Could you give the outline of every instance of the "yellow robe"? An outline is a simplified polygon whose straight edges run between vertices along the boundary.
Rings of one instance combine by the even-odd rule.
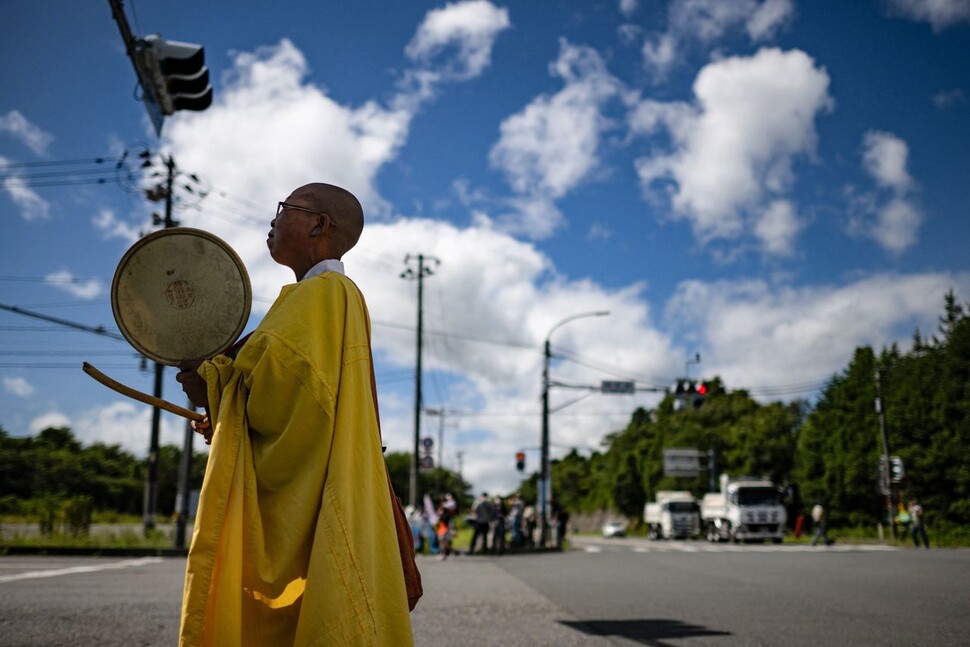
[[[233,360],[221,355],[202,365],[198,372],[206,379],[214,434],[188,558],[179,645],[260,646],[295,645],[412,645],[409,613],[371,386],[372,372],[367,309],[355,285],[341,274],[331,272],[285,287],[259,326]]]

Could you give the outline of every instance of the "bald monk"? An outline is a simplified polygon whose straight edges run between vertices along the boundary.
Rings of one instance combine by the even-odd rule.
[[[177,378],[192,403],[210,411],[209,426],[201,429],[212,443],[188,558],[179,645],[271,646],[286,645],[408,645],[413,644],[406,591],[381,445],[375,398],[373,394],[368,310],[357,287],[344,274],[341,257],[356,244],[364,226],[361,205],[350,192],[329,184],[315,183],[300,187],[279,205],[266,241],[273,260],[293,270],[297,283],[285,286],[257,328],[233,356],[221,355],[196,365],[182,365]]]

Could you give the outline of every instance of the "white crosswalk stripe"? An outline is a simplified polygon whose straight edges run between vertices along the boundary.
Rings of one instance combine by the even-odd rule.
[[[656,553],[682,552],[689,553],[726,553],[730,552],[745,553],[831,553],[897,551],[897,547],[871,544],[837,544],[826,546],[812,546],[808,544],[788,544],[774,545],[755,544],[741,545],[725,543],[691,542],[676,541],[672,542],[646,542],[633,540],[619,541],[601,541],[582,538],[573,540],[574,546],[588,553],[613,553],[617,552]]]

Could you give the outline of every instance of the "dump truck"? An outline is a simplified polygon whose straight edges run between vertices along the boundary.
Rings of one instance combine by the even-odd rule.
[[[782,491],[769,479],[754,477],[731,478],[722,474],[720,480],[720,491],[705,494],[701,502],[701,517],[708,541],[727,541],[738,542],[771,540],[775,543],[781,543],[785,532],[786,512],[782,502]]]
[[[644,518],[648,531],[648,537],[652,539],[674,539],[695,538],[701,535],[701,522],[696,498],[689,491],[658,491],[654,502],[646,504],[644,510]]]

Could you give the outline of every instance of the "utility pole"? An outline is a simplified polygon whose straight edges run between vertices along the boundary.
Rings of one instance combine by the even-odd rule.
[[[420,435],[420,425],[422,406],[422,354],[423,324],[423,281],[425,276],[432,276],[433,270],[425,265],[425,261],[433,261],[436,266],[440,264],[439,259],[418,254],[415,258],[408,254],[404,261],[408,268],[399,276],[404,279],[416,279],[418,291],[417,300],[417,331],[415,387],[414,428],[413,448],[411,462],[409,489],[409,505],[417,507],[418,470]],[[411,260],[417,260],[417,269],[410,267]]]
[[[876,366],[875,371],[875,379],[877,395],[875,403],[877,415],[879,420],[883,452],[883,459],[881,463],[881,478],[886,486],[886,504],[888,516],[888,521],[893,538],[896,539],[896,530],[893,521],[894,514],[892,496],[892,490],[890,472],[890,450],[888,442],[888,435],[886,421],[885,406],[883,398],[880,367]]]
[[[143,507],[143,523],[146,536],[156,528],[156,519],[158,478],[159,441],[161,408],[153,407],[151,432]],[[176,174],[176,166],[173,158],[169,156],[163,160],[167,170],[165,187],[163,194],[165,201],[165,216],[162,224],[167,228],[178,226],[178,222],[174,221],[172,217],[174,179]],[[153,395],[157,398],[162,399],[162,389],[164,366],[156,361],[154,371],[154,390]],[[191,437],[188,451],[191,452]],[[153,196],[159,193],[149,191]]]

